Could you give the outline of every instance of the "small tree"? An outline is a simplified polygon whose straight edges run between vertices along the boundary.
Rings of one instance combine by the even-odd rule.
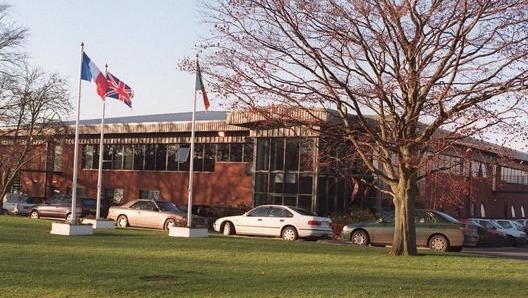
[[[439,154],[467,136],[477,136],[500,124],[511,124],[519,133],[519,117],[525,115],[524,108],[527,85],[528,29],[528,0],[432,0],[369,0],[357,1],[335,0],[316,1],[252,0],[219,0],[214,4],[205,4],[205,21],[212,25],[212,37],[201,42],[203,74],[212,81],[209,85],[233,107],[249,107],[258,112],[271,103],[308,111],[315,107],[330,110],[339,118],[342,134],[368,169],[387,185],[395,207],[395,232],[391,255],[416,255],[414,211],[418,180],[429,173],[420,174],[426,154]],[[182,66],[192,69],[192,60]]]
[[[72,108],[69,100],[66,81],[57,75],[46,75],[40,71],[27,69],[23,76],[11,77],[13,81],[8,88],[2,89],[3,96],[0,100],[0,112],[3,117],[1,120],[0,135],[3,145],[0,151],[0,192],[2,196],[10,189],[15,177],[20,170],[33,159],[37,157],[35,149],[62,134],[61,118]]]
[[[39,70],[26,66],[25,54],[21,51],[21,47],[26,37],[27,29],[6,22],[10,5],[0,4],[0,156],[0,198],[12,185],[15,177],[22,168],[35,157],[35,148],[49,140],[59,135],[61,117],[67,114],[71,107],[67,90],[67,82],[56,74],[48,75]]]

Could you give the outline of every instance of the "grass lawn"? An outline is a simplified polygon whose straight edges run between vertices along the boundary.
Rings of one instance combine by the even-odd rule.
[[[92,236],[66,236],[50,234],[51,221],[0,215],[0,297],[451,297],[528,297],[528,262],[524,260],[510,260],[470,256],[462,253],[435,254],[424,251],[417,257],[389,257],[387,248],[328,244],[305,241],[290,242],[274,239],[251,238],[211,235],[207,238],[183,238],[169,237],[167,231],[134,229],[98,230]]]

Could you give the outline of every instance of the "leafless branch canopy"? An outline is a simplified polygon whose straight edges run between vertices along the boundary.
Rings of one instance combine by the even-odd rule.
[[[391,0],[327,0],[323,1],[301,0],[220,0],[213,4],[205,4],[207,20],[213,27],[211,38],[201,43],[203,72],[210,85],[224,101],[233,103],[232,107],[260,107],[273,104],[304,109],[317,107],[336,111],[340,114],[345,135],[372,171],[377,172],[388,182],[397,182],[398,167],[417,167],[426,150],[443,150],[432,146],[449,147],[457,139],[487,131],[498,123],[516,124],[525,113],[527,81],[528,33],[528,1],[524,0]],[[374,156],[387,165],[383,173],[367,162]],[[439,130],[452,132],[442,135],[443,142],[431,141]],[[376,128],[368,123],[373,117],[379,120]],[[192,59],[182,67],[192,68]],[[359,123],[361,134],[355,129]],[[397,167],[393,167],[395,154]],[[349,114],[358,115],[350,119]]]

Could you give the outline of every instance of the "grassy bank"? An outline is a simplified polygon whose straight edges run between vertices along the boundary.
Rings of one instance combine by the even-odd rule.
[[[462,253],[434,254],[424,251],[417,257],[389,257],[385,248],[324,244],[313,242],[289,242],[273,239],[228,237],[211,235],[207,238],[190,239],[169,237],[167,231],[122,229],[108,231],[98,230],[91,236],[63,236],[49,234],[52,222],[0,215],[0,297],[378,297],[524,297],[528,291],[528,262],[521,260],[509,260],[470,256]]]

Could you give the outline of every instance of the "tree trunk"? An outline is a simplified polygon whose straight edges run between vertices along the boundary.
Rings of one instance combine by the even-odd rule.
[[[415,173],[410,171],[402,171],[400,174],[400,182],[394,189],[395,196],[393,200],[395,208],[395,227],[392,248],[389,255],[397,256],[406,255],[417,255],[415,226],[414,215],[414,208],[415,198],[417,194],[417,183]]]

